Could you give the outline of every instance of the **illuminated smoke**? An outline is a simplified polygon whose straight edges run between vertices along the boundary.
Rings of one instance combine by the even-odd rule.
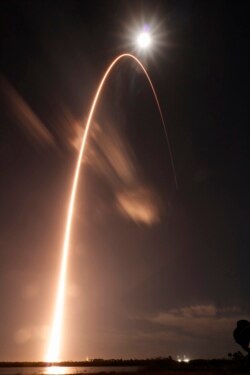
[[[90,136],[98,147],[93,148],[89,147],[84,156],[84,160],[90,163],[91,167],[95,169],[97,173],[101,173],[109,183],[112,189],[114,195],[115,207],[122,216],[133,221],[137,224],[141,224],[151,226],[158,223],[163,212],[163,206],[160,198],[153,188],[144,181],[134,154],[126,141],[126,137],[118,132],[116,128],[107,123],[101,128],[97,123],[93,122]]]
[[[0,75],[0,93],[3,93],[6,107],[8,111],[8,115],[14,117],[17,121],[17,123],[28,136],[30,138],[41,144],[55,145],[53,136],[48,130],[45,125],[31,108],[28,104],[8,81],[4,76]]]
[[[54,313],[51,333],[45,359],[48,362],[55,362],[59,360],[60,345],[61,337],[63,313],[67,267],[72,220],[74,209],[75,199],[79,176],[82,158],[84,151],[92,119],[96,105],[105,82],[111,71],[118,61],[124,58],[131,58],[139,65],[145,74],[148,80],[154,95],[161,119],[168,145],[173,171],[176,186],[177,186],[177,182],[171,150],[166,128],[158,99],[155,90],[148,74],[141,62],[134,56],[130,54],[121,54],[112,61],[105,73],[99,85],[90,109],[84,133],[73,179],[73,183],[69,201],[68,212],[65,231],[60,272],[59,277],[57,294]]]
[[[117,193],[117,205],[122,214],[126,217],[129,217],[137,223],[142,223],[148,225],[148,226],[156,223],[160,221],[160,213],[159,206],[157,203],[157,198],[149,188],[139,187]]]

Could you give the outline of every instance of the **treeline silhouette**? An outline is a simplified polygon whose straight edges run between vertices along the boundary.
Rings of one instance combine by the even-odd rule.
[[[244,355],[240,352],[232,354],[230,352],[227,359],[198,359],[192,360],[188,363],[175,361],[171,356],[166,357],[162,357],[142,359],[104,359],[98,358],[85,361],[66,361],[54,363],[40,362],[0,362],[0,367],[46,367],[55,365],[59,366],[82,367],[100,367],[100,372],[114,373],[116,369],[112,370],[112,367],[135,367],[137,371],[141,372],[146,371],[176,370],[189,371],[219,371],[223,370],[228,371],[245,371],[249,369],[249,357]],[[110,371],[104,371],[101,367],[111,367]]]
[[[86,361],[66,361],[56,362],[56,365],[62,366],[87,367],[138,367],[152,365],[159,365],[157,364],[165,365],[169,365],[175,363],[171,356],[167,357],[162,357],[142,359],[104,359],[100,358],[90,359]],[[55,363],[45,362],[0,362],[0,367],[39,367],[50,366],[55,365]]]

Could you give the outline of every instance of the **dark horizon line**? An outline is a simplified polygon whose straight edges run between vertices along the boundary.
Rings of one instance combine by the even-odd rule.
[[[108,367],[117,366],[134,366],[157,365],[166,365],[177,364],[183,366],[187,366],[191,364],[203,364],[204,362],[212,364],[217,364],[223,362],[232,362],[232,359],[225,358],[203,359],[193,359],[186,363],[183,361],[179,362],[170,356],[166,357],[158,357],[142,359],[121,359],[123,358],[115,359],[104,359],[98,358],[86,360],[82,361],[83,360],[75,361],[71,360],[54,362],[36,361],[0,361],[0,367],[39,367],[62,366],[74,366],[95,367],[110,366]]]

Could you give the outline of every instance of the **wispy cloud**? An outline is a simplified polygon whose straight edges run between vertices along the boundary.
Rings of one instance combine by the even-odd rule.
[[[144,319],[169,330],[174,330],[180,335],[190,335],[203,338],[221,334],[228,332],[233,328],[237,320],[242,318],[242,314],[237,307],[218,308],[212,304],[205,305],[198,305],[188,306],[177,309],[171,309],[167,311],[159,312],[153,315],[144,317]]]
[[[115,205],[121,214],[137,223],[141,223],[147,225],[157,224],[160,220],[162,209],[161,201],[159,196],[151,186],[145,182],[135,156],[124,136],[113,126],[106,124],[102,127],[95,123],[91,131],[91,141],[88,145],[85,159],[97,172],[102,174],[109,182],[114,193]],[[74,144],[80,144],[74,140]]]
[[[8,81],[4,76],[0,75],[0,93],[4,96],[5,106],[8,111],[9,116],[15,119],[17,124],[21,127],[24,132],[34,140],[42,144],[53,145],[54,143],[54,139],[51,133],[27,103],[12,85]]]
[[[151,225],[156,223],[160,221],[160,212],[158,203],[159,199],[153,191],[153,190],[148,188],[144,186],[137,186],[139,187],[130,190],[126,189],[123,191],[117,192],[116,196],[117,204],[118,208],[124,216],[129,217],[139,224],[141,222],[145,224]]]

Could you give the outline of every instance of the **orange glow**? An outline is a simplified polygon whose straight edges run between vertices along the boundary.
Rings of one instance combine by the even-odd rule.
[[[45,374],[48,375],[61,375],[65,374],[65,367],[55,366],[50,366],[52,367],[47,367],[45,371]],[[66,370],[67,372],[67,367]]]
[[[112,69],[118,61],[124,58],[131,58],[139,65],[145,74],[148,80],[154,95],[161,119],[168,145],[175,182],[177,188],[177,182],[173,159],[166,127],[156,92],[149,76],[146,70],[140,61],[134,56],[130,54],[122,54],[115,58],[106,71],[99,85],[92,103],[88,117],[76,166],[71,193],[69,201],[68,211],[62,253],[62,257],[58,285],[54,314],[51,332],[45,359],[46,362],[55,362],[59,361],[61,338],[63,316],[66,280],[67,274],[67,268],[71,231],[72,219],[74,211],[74,207],[77,188],[82,158],[84,151],[93,115],[100,95],[103,87]]]

